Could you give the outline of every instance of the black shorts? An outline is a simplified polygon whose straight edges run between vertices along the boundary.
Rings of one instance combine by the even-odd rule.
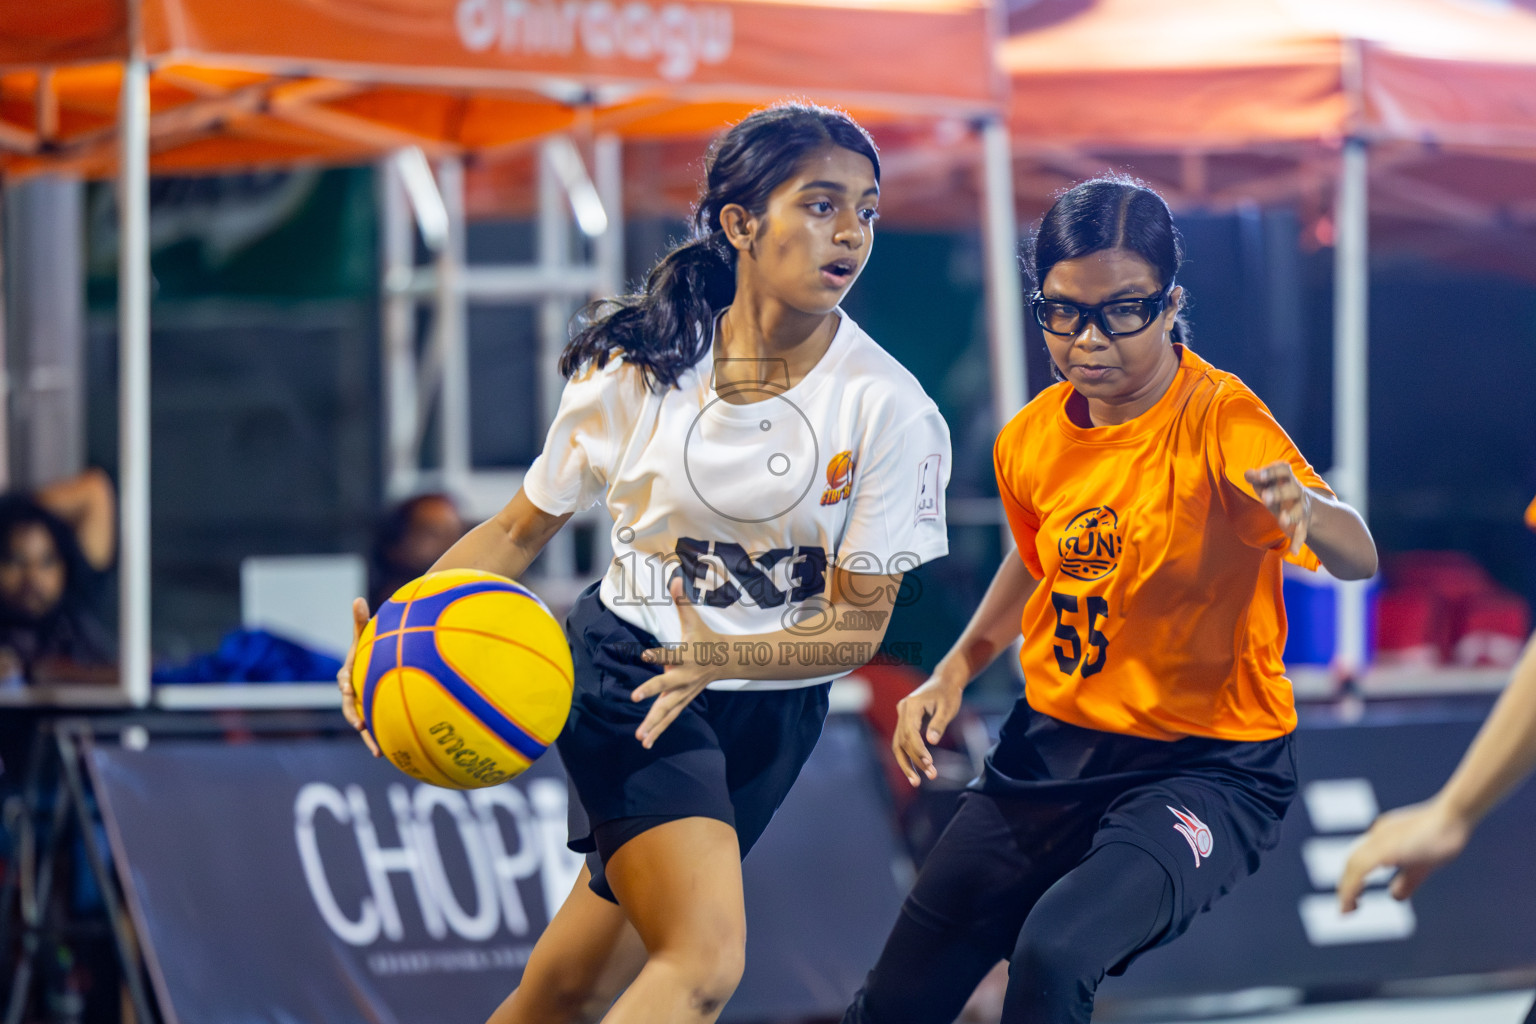
[[[641,653],[660,644],[651,634],[617,617],[600,602],[596,583],[581,594],[567,618],[566,627],[573,651],[575,682],[572,711],[557,745],[576,798],[571,804],[569,848],[588,855],[594,893],[616,902],[602,867],[619,845],[662,822],[690,817],[711,817],[735,827],[743,858],[757,841],[787,794],[819,738],[827,712],[830,683],[782,690],[703,691],[685,708],[647,751],[634,735],[652,702],[633,703],[630,693],[662,670],[640,660]]]
[[[1021,698],[1005,723],[983,773],[972,785],[946,837],[953,848],[991,848],[984,858],[998,874],[985,900],[957,892],[912,894],[946,917],[959,912],[995,917],[995,939],[1009,949],[1032,903],[1047,886],[1097,849],[1111,843],[1129,843],[1147,851],[1165,870],[1176,894],[1171,926],[1136,953],[1164,944],[1185,931],[1195,917],[1257,868],[1261,854],[1278,844],[1282,819],[1297,789],[1293,737],[1241,742],[1192,737],[1168,742],[1080,728],[1032,710]],[[1013,878],[1006,849],[1017,848],[1023,877]],[[998,898],[1017,885],[1016,899]],[[968,888],[979,880],[973,875],[962,883]]]

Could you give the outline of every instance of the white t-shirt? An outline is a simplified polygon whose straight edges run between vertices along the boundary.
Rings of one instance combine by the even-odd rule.
[[[843,640],[825,612],[832,567],[863,574],[901,573],[948,553],[944,493],[952,467],[948,426],[915,378],[839,309],[840,324],[826,353],[793,389],[763,387],[760,400],[745,405],[728,403],[715,392],[710,354],[659,395],[646,388],[639,370],[617,358],[568,382],[542,452],[525,475],[524,492],[535,505],[554,516],[578,511],[604,500],[613,520],[611,540],[615,556],[600,586],[601,600],[615,614],[669,644],[681,640],[681,625],[668,591],[668,580],[680,571],[695,607],[708,628],[731,637],[790,630],[806,642],[786,650],[755,649],[759,657],[830,660],[826,648]],[[830,681],[847,670],[805,679],[720,679],[709,688],[730,690],[795,688]],[[761,360],[751,379],[787,381],[787,367],[779,360]]]

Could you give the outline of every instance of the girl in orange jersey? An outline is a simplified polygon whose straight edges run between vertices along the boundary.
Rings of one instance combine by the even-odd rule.
[[[1357,512],[1338,501],[1249,388],[1190,351],[1179,315],[1181,244],[1163,199],[1134,181],[1088,181],[1065,193],[1045,216],[1028,257],[1039,290],[1031,303],[1062,381],[1035,397],[1001,432],[994,448],[999,489],[1018,548],[1003,563],[966,630],[927,682],[902,701],[893,751],[912,785],[936,775],[928,749],[955,715],[964,687],[1021,634],[1025,690],[952,822],[925,863],[878,962],[845,1017],[845,1024],[949,1024],[979,980],[1002,958],[1011,962],[1003,1018],[1006,1023],[1089,1021],[1097,984],[1146,950],[1170,941],[1258,864],[1260,854],[1274,846],[1295,788],[1293,695],[1281,659],[1285,636],[1280,574],[1283,559],[1355,580],[1375,573],[1375,544]]]

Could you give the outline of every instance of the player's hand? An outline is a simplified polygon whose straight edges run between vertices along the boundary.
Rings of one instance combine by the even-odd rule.
[[[919,771],[930,780],[937,779],[937,771],[927,745],[937,743],[961,707],[961,697],[967,680],[959,679],[941,663],[929,679],[897,703],[898,721],[892,740],[892,750],[899,768],[913,787],[920,785]]]
[[[686,597],[681,580],[674,577],[668,588],[682,625],[682,643],[679,649],[655,648],[643,652],[642,661],[663,666],[663,671],[634,690],[630,698],[636,702],[656,697],[636,733],[643,746],[650,750],[658,736],[674,721],[683,708],[719,676],[715,667],[703,665],[693,654],[718,638],[702,621]]]
[[[1399,869],[1388,888],[1392,896],[1399,900],[1407,899],[1429,875],[1459,854],[1469,838],[1472,826],[1436,801],[1431,801],[1391,811],[1379,817],[1349,857],[1338,887],[1341,910],[1346,913],[1354,911],[1369,874],[1382,866]]]
[[[338,686],[342,697],[342,712],[347,720],[361,735],[366,745],[375,757],[381,756],[380,750],[357,709],[355,692],[352,683],[352,673],[358,641],[370,617],[366,601],[361,598],[355,598],[352,608],[354,619],[354,640],[337,675]]]
[[[1311,493],[1297,479],[1290,464],[1284,461],[1278,461],[1264,467],[1245,471],[1245,479],[1254,487],[1256,495],[1276,518],[1290,542],[1289,550],[1292,554],[1299,553],[1305,543],[1310,526],[1312,513]]]

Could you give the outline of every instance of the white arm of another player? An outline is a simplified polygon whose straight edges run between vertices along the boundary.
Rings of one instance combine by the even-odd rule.
[[[1390,888],[1397,899],[1405,899],[1434,871],[1458,855],[1478,823],[1505,796],[1536,767],[1536,635],[1532,636],[1515,668],[1509,684],[1449,780],[1436,795],[1423,803],[1391,811],[1379,818],[1349,858],[1338,889],[1342,910],[1353,911],[1368,874],[1382,866],[1399,868]]]

